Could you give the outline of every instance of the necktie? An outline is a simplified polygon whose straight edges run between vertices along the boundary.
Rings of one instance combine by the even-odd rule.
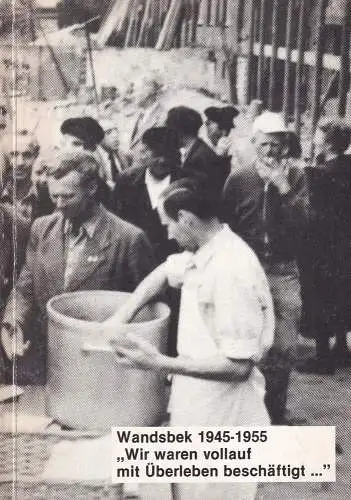
[[[118,174],[118,170],[117,165],[115,160],[114,155],[112,151],[110,151],[109,154],[109,158],[111,169],[111,177],[113,182],[117,182],[116,181]]]

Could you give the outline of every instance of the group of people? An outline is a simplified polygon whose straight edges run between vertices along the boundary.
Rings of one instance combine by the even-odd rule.
[[[350,320],[348,298],[351,287],[349,250],[351,242],[351,158],[344,154],[351,141],[351,129],[338,120],[321,120],[314,138],[315,163],[303,169],[295,160],[301,149],[279,114],[265,111],[253,121],[252,135],[255,157],[250,165],[230,166],[230,133],[239,110],[231,106],[205,109],[206,123],[198,112],[188,107],[178,106],[169,110],[164,124],[144,130],[137,147],[125,155],[119,150],[118,129],[114,121],[80,117],[66,119],[61,125],[62,143],[50,151],[42,151],[33,133],[2,138],[1,249],[1,377],[9,382],[12,361],[16,359],[16,381],[23,383],[46,383],[46,304],[50,298],[64,292],[95,289],[135,292],[110,321],[129,321],[144,304],[160,295],[171,306],[171,322],[167,352],[162,353],[142,340],[130,336],[128,344],[113,344],[117,354],[127,356],[137,367],[173,375],[170,409],[171,425],[244,425],[287,424],[286,405],[290,374],[294,366],[307,373],[333,374],[337,366],[347,365],[351,358],[346,343]],[[296,353],[302,308],[304,329],[316,339],[316,357],[296,365]],[[206,498],[232,498],[232,486],[206,484]],[[203,485],[178,485],[179,498],[201,498]],[[242,498],[254,498],[255,485],[234,485],[243,488]],[[201,127],[206,129],[206,141],[198,137]],[[336,336],[335,348],[331,350],[329,339]]]

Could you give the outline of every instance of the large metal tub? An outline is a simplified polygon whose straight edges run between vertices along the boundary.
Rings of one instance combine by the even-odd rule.
[[[132,323],[114,327],[102,328],[101,322],[107,319],[127,298],[128,293],[101,291],[84,291],[64,294],[53,298],[48,302],[48,363],[47,412],[59,422],[73,428],[93,430],[108,430],[113,426],[148,426],[157,425],[165,414],[166,400],[164,383],[160,376],[152,372],[132,368],[126,359],[119,359],[109,346],[109,339],[132,332],[147,340],[164,352],[167,342],[169,311],[168,306],[162,303],[150,304],[138,313]]]

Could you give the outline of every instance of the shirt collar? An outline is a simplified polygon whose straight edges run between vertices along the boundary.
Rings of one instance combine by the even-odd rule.
[[[89,239],[92,239],[95,233],[97,226],[98,225],[101,213],[101,205],[99,205],[90,218],[85,221],[80,225],[84,229],[85,233]],[[64,222],[63,231],[66,236],[72,228],[72,223],[69,219],[65,219]]]
[[[223,224],[221,229],[204,245],[193,255],[192,261],[196,268],[203,269],[209,261],[213,256],[216,250],[222,246],[222,241],[231,230],[227,224]]]

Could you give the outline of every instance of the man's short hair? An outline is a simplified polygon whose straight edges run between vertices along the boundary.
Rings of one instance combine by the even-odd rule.
[[[343,120],[335,118],[328,118],[320,121],[317,127],[325,134],[325,138],[326,142],[332,146],[333,152],[340,154],[344,153],[350,145],[351,141],[351,127],[344,122]]]
[[[210,193],[209,189],[193,179],[185,178],[174,182],[162,193],[163,203],[163,207],[167,215],[174,220],[178,220],[178,212],[181,210],[185,210],[191,212],[200,219],[206,221],[218,216],[219,212],[219,200]]]
[[[166,127],[176,130],[180,134],[193,137],[197,136],[199,130],[203,123],[200,113],[193,109],[185,106],[178,106],[171,108],[168,112],[166,122]]]
[[[167,158],[171,157],[171,158],[175,157],[179,154],[180,142],[178,133],[174,129],[170,129],[166,127],[152,127],[145,131],[142,137],[142,143],[146,145],[150,149],[158,156]]]
[[[48,174],[56,179],[60,179],[72,172],[76,172],[80,175],[82,184],[88,184],[91,182],[98,180],[99,168],[100,167],[98,161],[95,156],[88,152],[82,151],[71,151],[60,153],[57,157],[55,163]]]

